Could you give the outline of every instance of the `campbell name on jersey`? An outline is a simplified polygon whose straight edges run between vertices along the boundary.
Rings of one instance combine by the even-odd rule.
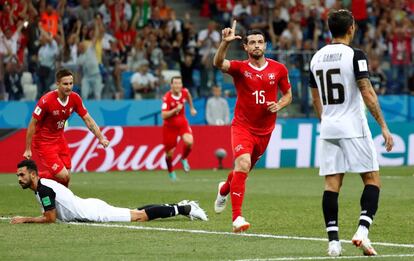
[[[324,139],[339,138],[348,138],[363,137],[371,134],[368,126],[363,99],[357,85],[357,80],[365,78],[369,78],[368,61],[365,54],[361,50],[353,48],[344,44],[329,44],[318,51],[313,57],[310,64],[310,88],[318,88],[319,95],[322,107],[320,137]]]

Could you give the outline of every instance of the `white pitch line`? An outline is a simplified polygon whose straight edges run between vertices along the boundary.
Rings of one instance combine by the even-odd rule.
[[[161,231],[170,232],[179,232],[197,234],[225,235],[233,236],[248,237],[264,238],[283,239],[293,240],[314,241],[327,241],[327,238],[304,237],[296,236],[288,236],[267,234],[239,233],[216,231],[185,229],[170,228],[152,227],[114,224],[100,223],[69,222],[67,223],[69,224],[81,226],[103,227],[116,228],[123,228],[137,230]],[[391,247],[414,248],[414,244],[400,244],[396,243],[376,242],[372,242],[372,244],[377,245]],[[346,243],[352,243],[352,240],[341,240],[341,242]],[[11,219],[8,217],[0,217],[0,219],[7,220]]]
[[[350,256],[330,257],[325,257],[327,256],[321,257],[285,257],[275,258],[255,259],[241,259],[235,261],[280,261],[301,260],[318,260],[339,259],[351,259],[380,258],[386,258],[393,257],[397,258],[408,257],[414,257],[414,254],[400,254],[396,255],[387,255],[367,256]]]

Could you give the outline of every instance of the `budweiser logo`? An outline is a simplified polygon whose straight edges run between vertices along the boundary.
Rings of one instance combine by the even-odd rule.
[[[113,127],[106,127],[101,130],[103,135],[109,137],[110,145],[105,150],[99,143],[93,134],[85,127],[70,127],[64,132],[75,132],[81,134],[73,136],[80,137],[78,140],[69,142],[68,146],[72,149],[73,153],[72,158],[72,171],[77,172],[97,171],[102,172],[110,170],[139,170],[144,169],[151,170],[159,168],[166,169],[165,156],[164,150],[162,144],[151,145],[147,144],[131,144],[131,138],[127,139],[124,138],[124,129],[118,125]],[[177,154],[173,161],[174,166],[181,159],[181,155]]]

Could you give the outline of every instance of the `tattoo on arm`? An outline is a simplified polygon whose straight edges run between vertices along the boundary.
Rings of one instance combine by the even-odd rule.
[[[358,80],[357,83],[359,90],[360,90],[363,97],[365,103],[368,109],[377,122],[381,127],[385,127],[386,126],[382,113],[378,100],[377,96],[373,88],[369,79],[368,78],[365,78]]]
[[[93,119],[91,117],[87,117],[86,120],[86,124],[89,130],[98,138],[100,138],[101,134],[100,136],[100,131],[97,125]]]

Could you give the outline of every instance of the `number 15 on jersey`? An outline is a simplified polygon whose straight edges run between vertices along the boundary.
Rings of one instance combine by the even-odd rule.
[[[265,104],[265,92],[264,90],[260,90],[260,91],[257,90],[253,92],[252,95],[256,97],[255,98],[256,104]]]

